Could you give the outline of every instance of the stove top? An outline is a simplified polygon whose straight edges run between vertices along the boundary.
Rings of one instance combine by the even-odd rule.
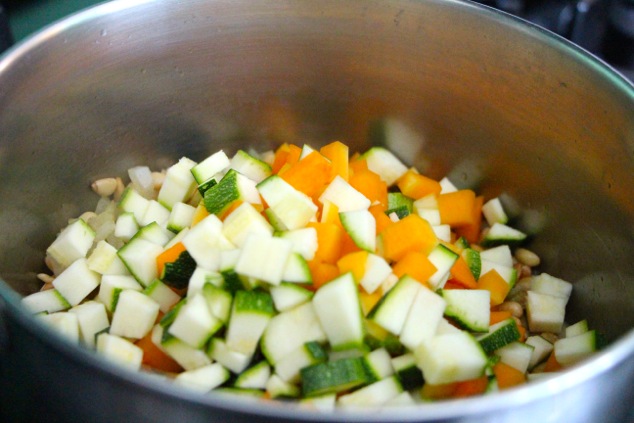
[[[603,59],[634,82],[634,0],[474,0],[477,2],[520,17],[554,32],[570,40]],[[27,2],[15,2],[6,0],[6,10],[0,3],[0,53],[15,42],[11,32],[10,19],[14,10],[22,10]],[[27,8],[35,12],[41,12],[42,8],[51,8],[51,6],[29,4]],[[77,3],[76,8],[80,9],[94,3],[94,0],[84,0]]]

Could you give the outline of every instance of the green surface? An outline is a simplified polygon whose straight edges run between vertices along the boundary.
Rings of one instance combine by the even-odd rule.
[[[16,41],[21,40],[45,26],[69,15],[99,3],[103,3],[103,0],[14,0],[12,1],[3,1],[2,3],[5,7],[8,15],[10,28]]]

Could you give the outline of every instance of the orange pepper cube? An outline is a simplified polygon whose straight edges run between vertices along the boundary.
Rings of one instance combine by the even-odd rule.
[[[430,224],[419,216],[415,214],[410,214],[401,220],[385,228],[379,237],[379,244],[384,258],[389,261],[397,261],[401,259],[409,252],[418,252],[427,253],[433,249],[439,242]]]
[[[470,190],[460,190],[458,191],[438,195],[437,199],[439,212],[441,219],[441,223],[448,224],[453,227],[475,224],[474,219],[475,216],[473,212],[476,204],[475,200],[476,198],[474,191]]]
[[[511,288],[511,287],[499,274],[496,270],[492,269],[480,277],[478,281],[478,289],[490,291],[490,296],[491,306],[496,306],[503,303]]]

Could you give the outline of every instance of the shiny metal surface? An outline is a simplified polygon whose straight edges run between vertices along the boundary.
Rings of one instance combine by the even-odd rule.
[[[634,401],[630,388],[634,370],[634,255],[634,87],[592,56],[544,31],[503,14],[468,2],[445,0],[395,0],[299,1],[246,0],[126,1],[110,2],[51,26],[8,52],[0,63],[0,245],[0,282],[9,346],[4,350],[0,368],[4,380],[17,380],[12,403],[4,397],[0,406],[18,416],[97,421],[311,421],[592,422],[623,421]],[[434,177],[453,175],[458,184],[475,186],[487,196],[504,194],[521,207],[520,226],[536,236],[531,247],[543,257],[543,270],[576,284],[568,313],[571,322],[585,317],[612,342],[607,349],[588,362],[557,377],[490,397],[377,413],[317,414],[285,404],[259,404],[182,392],[155,378],[126,372],[56,338],[19,308],[19,296],[38,288],[35,273],[41,270],[44,251],[66,219],[94,206],[96,199],[87,187],[94,178],[122,173],[132,165],[164,166],[184,155],[198,159],[221,147],[229,151],[241,147],[270,148],[284,141],[322,144],[338,138],[360,151],[369,145],[368,134],[376,120],[397,119],[415,134],[407,145],[394,147],[409,162]]]

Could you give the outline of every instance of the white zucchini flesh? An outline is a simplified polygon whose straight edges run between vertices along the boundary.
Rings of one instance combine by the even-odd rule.
[[[183,157],[175,164],[168,168],[162,185],[157,198],[160,203],[170,210],[178,202],[186,202],[196,189],[197,186],[196,181],[191,172],[191,170],[197,163],[187,158]]]
[[[410,392],[405,391],[383,404],[385,408],[386,407],[408,407],[415,406],[416,402]]]
[[[515,268],[511,266],[506,266],[502,264],[492,261],[481,258],[481,267],[480,274],[483,275],[492,270],[494,270],[512,287],[515,283],[517,279],[517,272]],[[482,253],[479,254],[482,255]]]
[[[458,189],[451,180],[447,177],[443,177],[439,182],[441,186],[441,194],[444,194],[458,191]]]
[[[251,234],[257,234],[265,236],[272,236],[273,232],[273,228],[254,206],[247,202],[244,202],[229,214],[225,219],[223,223],[222,233],[230,242],[239,248],[243,247],[247,237]]]
[[[392,269],[385,259],[378,255],[369,252],[368,254],[365,266],[365,271],[359,283],[367,293],[374,293],[392,273]]]
[[[367,318],[393,334],[400,335],[408,315],[411,306],[420,286],[421,283],[406,275],[399,279],[397,283],[390,289],[367,315]]]
[[[422,343],[415,351],[418,366],[422,371],[426,382],[432,384],[443,384],[473,379],[483,375],[488,359],[478,342],[467,332],[461,331],[455,333],[438,335],[431,339]]]
[[[148,205],[142,217],[137,222],[142,226],[144,226],[154,222],[162,226],[166,226],[170,215],[170,210],[155,200],[149,200]]]
[[[224,280],[222,276],[219,272],[215,271],[208,270],[199,266],[194,270],[194,271],[189,281],[187,289],[187,297],[192,296],[201,291],[206,283],[209,283],[215,286],[220,287],[224,285]]]
[[[579,321],[565,328],[565,337],[568,338],[579,335],[588,331],[589,329],[587,320],[583,320]]]
[[[235,374],[241,374],[248,366],[251,361],[252,356],[235,351],[228,347],[225,341],[219,338],[212,338],[209,345],[207,352],[210,358],[221,364]]]
[[[156,258],[163,252],[163,247],[153,242],[140,238],[135,237],[118,251],[118,255],[135,279],[145,287],[158,277],[156,262]]]
[[[125,275],[129,273],[126,267],[117,254],[117,249],[106,241],[102,240],[97,243],[87,259],[88,268],[93,271],[103,275]]]
[[[304,409],[313,410],[326,413],[331,412],[335,409],[337,396],[333,393],[310,397],[305,397],[299,400],[299,407]]]
[[[229,379],[230,375],[229,371],[217,362],[209,365],[180,373],[174,378],[174,383],[200,392],[208,392],[221,385]]]
[[[149,204],[149,200],[142,195],[131,186],[128,186],[123,192],[118,204],[119,209],[122,211],[121,216],[131,214],[134,218],[134,223],[138,224],[142,219]],[[126,224],[128,225],[132,222],[126,216]]]
[[[441,295],[446,302],[445,315],[455,320],[460,326],[473,332],[485,333],[489,331],[490,309],[490,292],[486,290],[473,289],[467,290],[458,289],[456,290],[442,290]]]
[[[118,238],[122,239],[123,241],[127,242],[139,231],[139,226],[137,220],[132,212],[124,212],[119,215],[115,223],[115,228],[114,235]]]
[[[339,176],[336,176],[320,196],[319,200],[322,204],[326,201],[329,201],[336,205],[340,213],[358,210],[364,210],[369,208],[372,202],[349,184],[349,183]]]
[[[513,267],[513,256],[510,247],[507,245],[502,245],[486,249],[480,252],[480,256],[482,260],[486,260],[490,262],[496,263],[503,266],[509,267]]]
[[[529,328],[530,332],[546,332],[559,333],[562,329],[565,316],[565,310],[567,302],[567,298],[539,293],[529,290],[527,293],[527,302],[526,309]]]
[[[181,297],[159,279],[155,279],[143,292],[159,304],[160,311],[164,313],[168,312],[181,298]]]
[[[230,166],[230,160],[223,150],[214,153],[203,160],[191,168],[191,173],[198,185],[205,183],[215,175],[224,171]]]
[[[360,303],[358,288],[351,273],[346,273],[324,285],[314,295],[312,301],[315,311],[333,350],[349,349],[363,346],[364,331],[363,316]]]
[[[262,390],[266,388],[266,384],[271,375],[271,366],[265,361],[261,361],[242,372],[236,379],[234,386],[238,388],[247,389],[260,389]]]
[[[90,347],[95,347],[95,335],[100,332],[108,328],[110,324],[107,312],[105,306],[101,303],[91,300],[78,305],[70,309],[69,313],[76,314],[79,327],[79,332],[81,340],[84,344]]]
[[[135,370],[140,369],[143,357],[143,350],[131,342],[121,337],[107,333],[103,333],[98,335],[96,343],[96,351],[111,361],[125,366]]]
[[[403,392],[403,388],[398,380],[395,376],[391,376],[379,381],[359,389],[351,393],[340,396],[337,401],[337,405],[345,408],[358,407],[379,407],[391,400]]]
[[[89,225],[80,218],[63,229],[53,242],[47,249],[47,255],[54,259],[60,265],[64,268],[69,266],[78,259],[84,258],[91,247],[95,238],[95,233]]]
[[[76,260],[52,281],[52,285],[71,306],[75,306],[85,299],[93,290],[98,287],[101,281],[101,275],[89,269],[85,258],[81,258]]]
[[[173,206],[169,216],[166,224],[168,229],[172,231],[177,233],[186,228],[190,227],[192,223],[194,216],[196,212],[196,208],[188,204],[181,202],[177,202]]]
[[[301,255],[304,259],[309,261],[313,259],[318,246],[317,230],[313,227],[308,227],[289,231],[285,231],[279,234],[279,237],[291,241],[293,246],[292,251]]]
[[[482,213],[490,227],[491,226],[496,223],[504,224],[508,223],[508,217],[500,200],[498,197],[496,197],[489,200],[483,204],[482,209]]]
[[[204,296],[210,311],[214,317],[218,319],[225,325],[228,321],[230,316],[233,297],[231,293],[211,283],[205,283],[202,289],[202,295]]]
[[[373,215],[366,209],[361,209],[338,213],[342,225],[357,246],[363,250],[373,253],[376,249],[376,221]]]
[[[207,355],[206,351],[194,348],[174,337],[163,340],[164,334],[164,329],[159,323],[152,328],[151,339],[154,344],[178,363],[184,370],[191,370],[208,365],[212,363],[211,358]]]
[[[155,322],[159,312],[159,304],[146,295],[140,292],[133,290],[125,290],[120,293],[116,308],[113,314],[109,332],[110,334],[128,338],[140,339],[150,332]]]
[[[421,284],[407,315],[399,340],[403,345],[413,351],[423,342],[432,338],[436,334],[438,326],[443,317],[446,306],[446,301],[440,296]]]
[[[546,273],[541,274],[533,277],[531,281],[531,291],[542,294],[550,295],[562,298],[568,300],[572,291],[572,284],[562,279],[550,275]]]
[[[163,226],[154,221],[153,221],[140,228],[134,238],[142,239],[153,243],[163,247],[169,243],[176,235]]]
[[[437,238],[442,241],[447,242],[451,242],[451,235],[452,237],[451,229],[450,225],[446,224],[440,224],[436,225],[432,225],[432,229]]]
[[[238,274],[258,279],[273,285],[279,285],[282,280],[286,264],[292,252],[292,242],[285,239],[257,234],[250,234],[246,239],[235,267],[235,270]]]
[[[280,376],[276,374],[272,374],[266,384],[266,391],[271,398],[276,398],[280,397],[291,398],[300,397],[300,390],[297,385],[284,381]]]
[[[594,353],[597,349],[597,335],[594,329],[569,338],[568,337],[559,339],[554,343],[554,352],[557,362],[564,366],[571,366],[588,357]]]
[[[312,283],[312,275],[308,263],[301,254],[292,252],[290,253],[282,274],[282,281],[294,283]]]
[[[385,148],[376,146],[371,148],[361,156],[365,158],[369,169],[380,176],[383,181],[389,186],[395,183],[397,179],[407,172],[407,167],[390,151]]]
[[[429,253],[428,257],[429,261],[436,267],[436,271],[427,281],[434,290],[442,288],[446,282],[451,268],[459,257],[458,254],[441,244],[439,244]]]
[[[528,370],[534,349],[534,347],[525,343],[515,341],[495,351],[495,355],[499,356],[501,362],[513,367],[522,373],[526,373]]]
[[[207,342],[212,335],[222,327],[222,322],[211,313],[206,300],[202,293],[198,293],[192,297],[188,297],[186,302],[179,310],[173,322],[168,329],[168,333],[178,338],[182,341],[195,348],[202,348]]]
[[[374,350],[368,353],[364,356],[365,366],[375,380],[380,380],[388,377],[394,375],[394,370],[391,357],[389,353],[385,348],[381,347]]]
[[[22,305],[32,314],[36,314],[44,312],[48,313],[52,313],[69,309],[71,306],[65,298],[60,294],[58,290],[53,288],[48,290],[40,291],[34,293],[26,296],[21,300]]]
[[[270,291],[276,309],[280,312],[289,310],[299,305],[310,301],[314,294],[314,292],[294,283],[283,282],[278,286],[272,287]]]
[[[131,276],[119,275],[104,275],[101,280],[101,285],[100,283],[97,299],[99,302],[103,303],[109,312],[113,312],[116,308],[120,293],[124,290],[131,290],[142,291],[143,287]]]
[[[271,166],[265,162],[242,150],[238,150],[235,155],[231,158],[229,167],[248,177],[250,179],[257,183],[262,181],[271,175],[272,171]]]
[[[272,216],[283,228],[275,228],[282,230],[291,230],[303,228],[311,220],[316,216],[318,208],[313,202],[311,198],[294,188],[280,177],[276,175],[267,178],[257,185],[260,194],[269,206],[267,210]]]
[[[542,337],[538,335],[528,336],[525,342],[528,345],[532,346],[533,350],[529,364],[529,369],[533,369],[537,365],[547,359],[552,352],[554,348],[553,344],[548,341]]]
[[[283,381],[290,383],[296,383],[300,382],[300,370],[303,368],[321,361],[325,361],[327,356],[324,350],[316,343],[312,342],[301,346],[289,354],[285,355],[282,359],[277,362],[275,366],[275,372]]]
[[[67,312],[62,311],[48,314],[37,315],[37,318],[45,324],[52,328],[54,331],[73,343],[78,343],[80,339],[80,330],[77,315]]]
[[[229,321],[226,333],[226,340],[227,346],[231,349],[249,356],[254,354],[262,335],[274,313],[272,300],[269,293],[254,291],[238,291],[235,296]]]
[[[224,235],[222,231],[223,227],[223,222],[215,215],[211,214],[203,219],[190,229],[188,233],[182,240],[182,242],[188,252],[196,262],[198,266],[208,270],[215,271],[219,269],[221,252],[227,250],[232,250],[236,248]]]
[[[419,216],[427,221],[433,228],[436,226],[441,225],[441,220],[440,213],[438,209],[424,208],[416,208],[416,212]]]

